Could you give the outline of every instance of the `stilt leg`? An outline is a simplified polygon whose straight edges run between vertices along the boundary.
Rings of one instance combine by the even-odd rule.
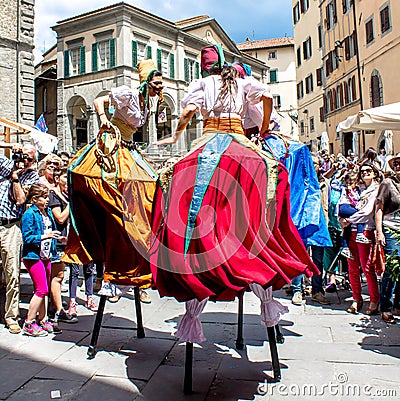
[[[280,344],[283,344],[285,341],[285,339],[281,331],[280,330],[279,324],[277,324],[276,326],[275,324],[276,338],[276,342]]]
[[[93,359],[97,353],[96,348],[97,343],[99,334],[100,332],[103,315],[106,301],[106,295],[105,297],[104,295],[100,297],[100,300],[97,313],[96,314],[95,322],[90,344],[87,353],[89,359]]]
[[[184,395],[188,395],[192,394],[192,371],[193,365],[192,367],[193,359],[193,343],[187,342],[186,343],[186,353],[185,364],[184,385]]]
[[[236,343],[236,349],[241,350],[244,348],[243,329],[243,298],[244,294],[242,292],[238,297],[239,302],[238,307],[238,327]]]
[[[136,311],[137,325],[137,337],[140,338],[145,338],[145,334],[143,325],[142,314],[140,298],[140,292],[138,287],[134,287],[134,298]]]
[[[269,340],[270,351],[271,355],[273,371],[274,379],[277,382],[279,382],[281,378],[281,375],[279,359],[276,342],[275,332],[275,328],[273,327],[267,327],[267,331]]]

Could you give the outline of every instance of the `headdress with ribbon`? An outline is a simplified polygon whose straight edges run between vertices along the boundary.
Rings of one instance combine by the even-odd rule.
[[[238,71],[240,78],[244,78],[246,76],[251,76],[252,74],[251,67],[248,65],[244,63],[240,62],[235,62],[231,65]]]
[[[201,74],[203,78],[212,75],[213,71],[222,69],[226,65],[222,45],[223,44],[215,44],[206,46],[201,49]]]

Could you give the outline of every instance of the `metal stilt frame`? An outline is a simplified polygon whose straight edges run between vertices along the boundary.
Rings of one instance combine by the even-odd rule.
[[[93,359],[96,355],[97,351],[96,348],[101,326],[107,297],[104,295],[100,296],[100,300],[98,308],[96,315],[94,326],[90,343],[87,353],[88,359]],[[135,286],[134,291],[135,301],[135,305],[137,321],[137,338],[144,338],[145,334],[143,325],[142,314],[140,299],[139,288]]]

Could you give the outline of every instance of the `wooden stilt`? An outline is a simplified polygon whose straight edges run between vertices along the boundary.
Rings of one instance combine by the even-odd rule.
[[[276,326],[275,324],[276,337],[276,341],[277,343],[282,344],[285,342],[285,338],[280,330],[279,322]]]
[[[186,353],[185,364],[184,385],[184,395],[188,395],[192,394],[192,375],[193,365],[192,367],[193,361],[193,343],[187,342],[186,343]]]
[[[236,343],[236,349],[241,350],[244,348],[243,329],[243,299],[244,295],[242,292],[238,297],[239,302],[238,305],[238,327]]]
[[[138,287],[134,287],[134,298],[136,311],[137,325],[137,337],[140,338],[145,338],[145,334],[143,324],[142,314],[140,296],[140,292]]]
[[[270,350],[272,362],[274,381],[279,382],[281,378],[281,374],[280,367],[278,352],[276,342],[275,331],[275,327],[267,327],[267,331],[268,335]]]
[[[96,314],[95,322],[90,344],[87,353],[89,359],[93,359],[97,353],[96,349],[98,338],[100,332],[103,315],[106,301],[106,295],[105,297],[104,295],[100,297],[100,300],[97,313]]]

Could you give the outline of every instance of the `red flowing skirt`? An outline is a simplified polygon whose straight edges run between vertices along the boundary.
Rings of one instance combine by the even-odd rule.
[[[162,296],[173,296],[179,301],[186,301],[195,298],[201,300],[208,297],[212,300],[232,300],[240,293],[248,289],[250,283],[255,282],[265,287],[272,286],[275,291],[302,273],[310,276],[319,272],[311,260],[290,216],[288,173],[283,165],[274,161],[275,170],[267,168],[266,161],[255,151],[233,140],[223,154],[210,180],[201,202],[201,206],[195,220],[193,232],[188,241],[188,218],[197,175],[198,159],[203,150],[204,146],[186,156],[174,166],[172,177],[167,188],[157,187],[153,204],[152,227],[152,244],[150,250],[150,262],[154,285]],[[267,195],[271,189],[275,192],[271,200]]]

